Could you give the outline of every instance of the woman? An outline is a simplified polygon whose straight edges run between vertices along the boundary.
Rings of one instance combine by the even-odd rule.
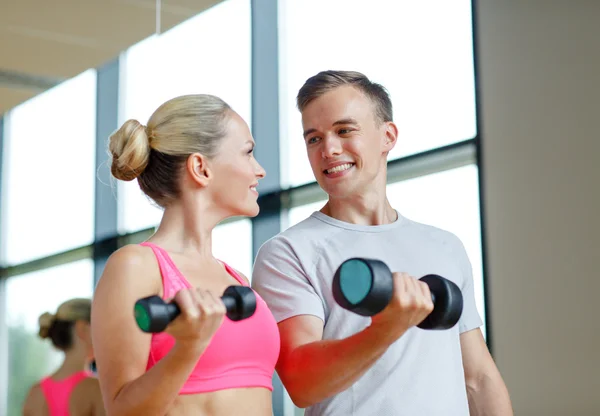
[[[49,338],[53,346],[64,353],[64,359],[60,367],[51,375],[44,378],[31,388],[24,404],[23,415],[28,416],[40,416],[44,415],[55,416],[104,415],[103,403],[98,381],[88,370],[92,360],[93,354],[90,331],[91,300],[75,298],[62,303],[55,314],[45,313],[39,317],[39,336],[43,339]]]
[[[227,287],[233,285],[249,286],[248,279],[225,263],[214,258],[211,249],[211,232],[220,221],[233,216],[256,216],[259,211],[256,186],[265,173],[253,156],[254,141],[248,127],[241,117],[219,98],[209,95],[186,95],[167,101],[154,112],[145,127],[136,120],[128,120],[110,137],[111,171],[115,178],[126,181],[137,179],[142,191],[164,210],[158,229],[150,239],[142,244],[125,246],[112,254],[96,289],[92,311],[94,323],[92,330],[100,382],[107,411],[112,415],[272,415],[271,398],[273,374],[279,351],[279,333],[274,319],[264,302],[257,296],[256,312],[246,320],[234,321],[225,316],[225,307],[220,298]],[[136,300],[155,294],[178,304],[182,313],[161,333],[149,334],[142,332],[135,322],[133,311]]]

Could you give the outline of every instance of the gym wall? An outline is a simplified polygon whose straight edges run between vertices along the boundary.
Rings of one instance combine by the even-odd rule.
[[[600,101],[600,1],[516,0],[477,0],[480,108],[483,145],[485,224],[488,270],[487,278],[491,339],[494,356],[510,390],[516,416],[600,415],[599,347],[600,338],[596,304],[600,290],[597,268],[600,246],[597,237],[600,232],[600,186],[600,139],[599,135]]]

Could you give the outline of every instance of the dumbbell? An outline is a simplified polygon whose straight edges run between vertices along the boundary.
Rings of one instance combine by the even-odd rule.
[[[161,297],[154,295],[139,300],[135,303],[134,310],[134,314],[138,327],[143,331],[149,333],[156,333],[164,331],[167,326],[180,314],[180,310],[178,306],[175,302],[166,303]],[[221,298],[226,308],[228,318],[234,321],[238,321],[248,318],[254,314],[256,307],[256,298],[255,294],[250,287],[235,285],[227,288]]]
[[[363,316],[372,316],[382,311],[389,303],[393,294],[393,280],[391,271],[385,263],[379,260],[359,258],[351,258],[342,263],[334,275],[332,291],[335,300],[341,307]],[[422,329],[432,329],[439,330],[452,328],[459,321],[463,307],[463,298],[459,287],[451,281],[435,274],[429,274],[419,279],[429,286],[434,307],[433,311],[417,326]]]

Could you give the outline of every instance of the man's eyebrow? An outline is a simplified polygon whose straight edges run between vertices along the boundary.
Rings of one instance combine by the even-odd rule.
[[[305,130],[303,134],[304,139],[305,138],[310,134],[316,132],[317,130],[313,128],[311,128],[306,130]]]
[[[333,126],[338,125],[354,124],[355,125],[359,123],[354,119],[352,118],[344,118],[346,119],[341,119],[336,121],[332,124]],[[316,132],[317,130],[313,128],[312,128],[305,130],[303,134],[304,138],[305,138],[310,134]]]
[[[351,118],[346,118],[337,121],[333,123],[333,125],[348,124],[358,124],[358,123],[355,119]]]

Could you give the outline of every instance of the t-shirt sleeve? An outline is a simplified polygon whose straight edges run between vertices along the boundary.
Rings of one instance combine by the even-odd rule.
[[[459,323],[459,333],[463,333],[484,325],[476,305],[474,289],[474,284],[472,266],[467,253],[462,242],[458,239],[458,256],[460,263],[463,279],[461,289],[463,297],[463,311]]]
[[[277,322],[299,315],[313,315],[325,321],[323,301],[311,283],[310,279],[294,250],[288,241],[279,236],[271,239],[262,245],[257,254],[252,273],[252,287],[263,299],[269,307]]]

